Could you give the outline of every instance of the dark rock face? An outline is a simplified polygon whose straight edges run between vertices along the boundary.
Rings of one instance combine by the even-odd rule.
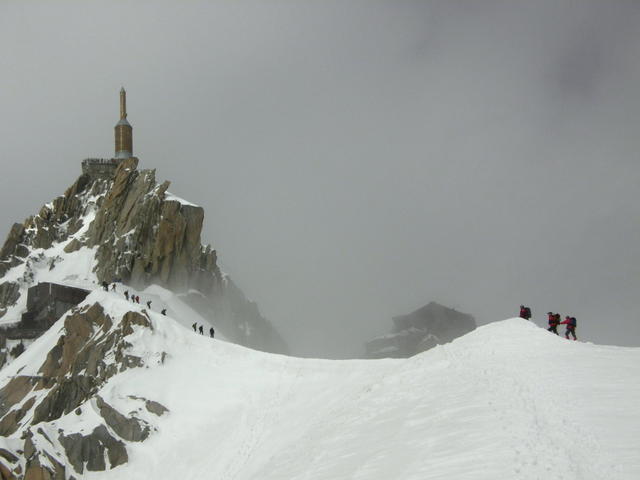
[[[25,227],[21,224],[15,223],[12,227],[9,233],[4,245],[0,251],[0,258],[3,262],[8,261],[11,255],[15,254],[19,257],[21,256],[17,250],[19,245],[22,245],[22,241],[24,237]]]
[[[123,442],[112,437],[104,425],[99,425],[93,430],[91,434],[84,436],[78,433],[67,436],[60,435],[59,440],[64,449],[68,459],[74,470],[78,473],[83,474],[85,466],[88,471],[103,471],[107,469],[105,462],[105,451],[109,460],[109,468],[111,469],[128,462],[128,456],[126,448]]]
[[[145,440],[148,436],[150,432],[149,426],[145,425],[144,421],[134,418],[129,418],[123,415],[108,404],[100,397],[98,396],[96,400],[97,407],[99,408],[100,414],[105,420],[108,426],[120,437],[127,441],[138,442]]]
[[[168,412],[168,409],[159,403],[154,401],[149,400],[145,400],[145,408],[150,412],[156,415],[157,416],[161,416]]]
[[[139,328],[154,331],[149,319],[141,313],[129,311],[119,319],[112,319],[99,303],[78,310],[67,316],[57,342],[47,354],[36,375],[16,375],[0,388],[0,435],[11,439],[10,446],[23,441],[22,449],[16,451],[4,450],[0,452],[0,472],[7,478],[25,479],[32,478],[67,479],[72,474],[82,474],[85,470],[96,471],[117,467],[128,460],[126,443],[144,441],[154,429],[137,415],[123,414],[97,394],[110,378],[128,369],[144,367],[144,361],[129,352],[131,345],[126,338]],[[89,434],[74,433],[66,434],[57,428],[56,421],[67,415],[83,415],[84,410],[98,412],[103,421]],[[157,412],[165,413],[167,408],[155,401],[139,398],[138,400]],[[56,439],[64,452],[59,451],[52,439]]]
[[[6,307],[14,305],[20,297],[20,287],[18,283],[14,282],[5,282],[0,285],[0,306],[3,306],[4,308],[0,307],[0,318],[6,313]]]
[[[365,345],[367,356],[371,358],[406,358],[444,343],[450,342],[456,338],[470,332],[476,328],[475,319],[471,316],[443,306],[435,302],[430,302],[429,304],[407,315],[398,316],[393,318],[394,325],[391,333],[374,339]]]

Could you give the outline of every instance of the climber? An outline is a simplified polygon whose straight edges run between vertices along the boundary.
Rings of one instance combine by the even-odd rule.
[[[112,286],[111,290],[114,291],[116,291],[116,283],[113,283]]]
[[[161,313],[162,315],[166,316],[166,308],[164,309],[162,309]]]
[[[103,281],[102,284],[102,288],[106,291],[108,291],[108,285],[106,281]]]
[[[529,307],[525,307],[524,305],[520,305],[520,312],[519,316],[524,319],[529,320],[530,320],[531,316],[531,311]]]
[[[211,339],[212,338],[214,338],[214,329],[212,326],[209,331]]]
[[[151,305],[152,301],[148,301],[146,302],[147,308],[151,309]]]
[[[549,327],[547,330],[558,335],[559,335],[557,331],[557,327],[560,322],[560,316],[559,314],[555,314],[551,312],[548,312],[548,321]]]
[[[124,295],[127,301],[129,300],[129,294],[128,290],[124,292]]]
[[[203,335],[203,325],[200,325],[198,329],[200,334]]]
[[[197,323],[194,323],[192,326],[192,327],[195,333],[197,330]]]
[[[574,340],[578,340],[576,336],[575,331],[577,324],[576,318],[572,317],[566,316],[564,321],[560,322],[560,324],[565,324],[566,326],[565,338],[568,339],[570,334],[572,335]]]

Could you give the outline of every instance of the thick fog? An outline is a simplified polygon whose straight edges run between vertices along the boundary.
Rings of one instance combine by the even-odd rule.
[[[144,168],[156,168],[158,180],[172,180],[170,191],[206,208],[203,240],[218,249],[221,265],[279,329],[296,354],[339,357],[361,355],[364,341],[389,331],[392,316],[407,313],[433,300],[474,315],[482,323],[515,316],[521,302],[532,307],[535,319],[542,325],[548,310],[577,316],[579,338],[600,343],[640,345],[640,94],[640,2],[630,1],[439,1],[288,1],[244,2],[0,2],[0,130],[1,134],[0,237],[77,179],[82,158],[112,156],[120,86],[127,88],[129,120],[133,126],[134,152]]]

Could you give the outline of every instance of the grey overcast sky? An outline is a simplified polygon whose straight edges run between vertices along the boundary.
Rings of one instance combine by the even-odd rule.
[[[128,90],[129,119],[134,128],[134,151],[144,168],[157,168],[157,180],[172,180],[172,192],[206,208],[203,241],[217,248],[222,266],[283,334],[296,354],[340,357],[361,355],[363,342],[390,329],[392,316],[409,312],[433,300],[472,314],[482,323],[514,316],[520,303],[529,304],[541,326],[549,309],[578,317],[581,338],[599,343],[640,346],[640,94],[640,1],[372,1],[277,1],[141,2],[0,2],[0,128],[1,136],[0,235],[63,191],[80,173],[80,161],[87,156],[111,156],[120,85]]]

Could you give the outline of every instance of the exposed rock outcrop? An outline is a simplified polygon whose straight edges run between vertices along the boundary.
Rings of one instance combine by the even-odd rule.
[[[66,436],[61,433],[59,437],[60,444],[62,445],[69,462],[77,473],[82,474],[85,468],[89,471],[103,471],[107,469],[107,465],[105,462],[105,452],[109,461],[108,469],[111,469],[128,462],[128,456],[125,444],[121,441],[112,437],[107,429],[104,425],[99,425],[88,435],[84,435],[77,433]]]
[[[4,245],[0,251],[0,260],[7,261],[11,255],[22,256],[26,256],[20,254],[28,253],[28,251],[23,249],[18,249],[22,242],[24,236],[25,226],[16,222],[12,227],[8,235]]]
[[[15,305],[20,296],[20,285],[15,282],[5,282],[0,284],[0,306],[4,306],[4,308],[0,308],[0,318],[6,313],[6,307],[10,306]]]
[[[98,396],[96,399],[96,404],[99,410],[100,414],[105,420],[107,425],[120,437],[127,441],[138,442],[145,440],[148,436],[150,432],[150,427],[142,420],[134,418],[129,418],[119,412]]]
[[[142,358],[131,353],[131,345],[127,338],[139,329],[153,333],[153,327],[149,319],[143,314],[131,311],[116,319],[110,317],[98,302],[68,315],[55,345],[48,353],[39,368],[32,368],[32,373],[20,373],[14,376],[0,390],[0,435],[8,439],[7,445],[16,445],[16,450],[4,449],[0,454],[0,473],[7,478],[25,479],[32,478],[66,479],[75,474],[82,474],[84,470],[97,471],[115,467],[128,461],[126,443],[144,441],[155,428],[137,415],[122,413],[103,399],[99,392],[109,379],[125,370],[147,366]],[[67,416],[81,416],[89,412],[89,419],[95,418],[90,412],[97,412],[101,421],[88,434],[80,432],[63,432],[57,425]],[[158,402],[136,397],[151,412],[166,413],[167,409]]]
[[[113,186],[105,195],[104,201],[88,231],[87,246],[98,247],[96,272],[100,280],[110,281],[115,278],[121,278],[127,283],[140,287],[155,283],[179,292],[194,288],[208,295],[215,284],[219,284],[220,274],[216,264],[216,253],[209,247],[201,247],[200,236],[205,213],[201,207],[183,203],[179,199],[164,198],[170,182],[156,185],[154,170],[137,171],[136,167],[137,159],[132,158],[123,161],[116,171]]]
[[[443,306],[435,302],[430,302],[429,304],[407,315],[398,316],[393,318],[394,325],[391,333],[372,340],[365,345],[366,353],[369,358],[382,358],[389,357],[400,358],[409,357],[438,345],[449,342],[458,337],[470,332],[476,328],[475,320],[472,316]]]

